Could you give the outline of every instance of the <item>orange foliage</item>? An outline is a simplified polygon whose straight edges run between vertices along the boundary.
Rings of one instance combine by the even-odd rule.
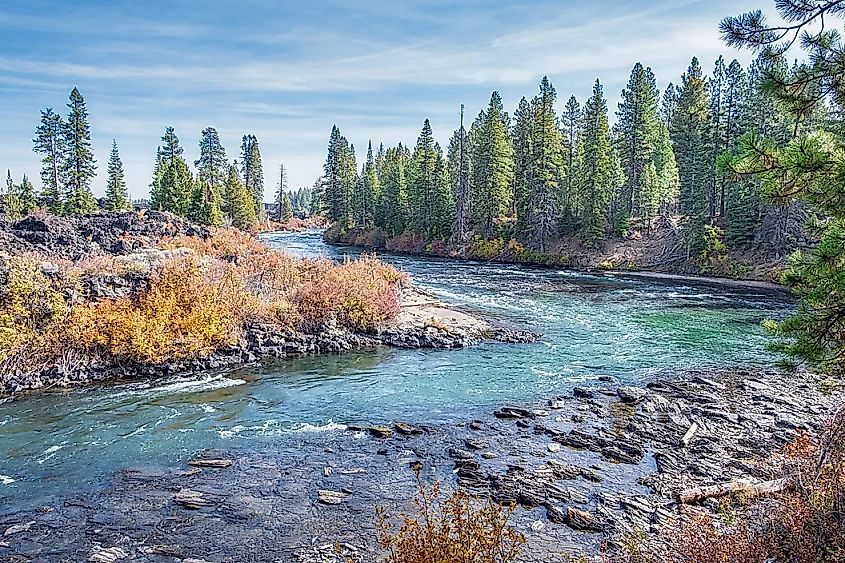
[[[73,334],[69,335],[83,348],[94,348],[105,351],[111,356],[145,363],[156,364],[171,359],[183,359],[207,356],[218,348],[236,341],[246,305],[240,282],[232,271],[219,272],[213,277],[203,273],[196,258],[183,258],[171,261],[151,277],[149,289],[134,297],[107,300],[74,308],[69,321]]]
[[[525,537],[507,524],[513,509],[489,502],[478,502],[460,489],[443,500],[439,482],[426,489],[417,474],[418,493],[415,503],[415,514],[402,514],[398,528],[393,525],[387,511],[383,509],[377,510],[379,544],[385,553],[384,561],[388,563],[510,563],[517,560],[526,542]]]

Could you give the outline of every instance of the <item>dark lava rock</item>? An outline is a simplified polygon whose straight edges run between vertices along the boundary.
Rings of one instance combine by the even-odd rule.
[[[420,428],[406,423],[400,422],[395,422],[394,427],[398,433],[405,435],[420,435],[424,432]]]
[[[593,391],[589,389],[581,387],[575,387],[573,390],[574,397],[579,398],[594,398],[595,395]]]
[[[624,386],[617,389],[617,394],[621,401],[627,403],[635,403],[641,401],[645,397],[647,393],[644,389],[628,386]]]
[[[384,439],[393,437],[393,430],[385,426],[377,426],[371,426],[367,428],[368,432],[375,437]]]
[[[607,528],[606,524],[600,521],[591,513],[577,509],[573,507],[568,507],[565,516],[565,523],[570,527],[576,530],[591,532],[602,532]]]
[[[529,418],[533,419],[535,415],[529,410],[523,408],[510,406],[506,406],[494,412],[494,416],[501,419],[520,419]]]

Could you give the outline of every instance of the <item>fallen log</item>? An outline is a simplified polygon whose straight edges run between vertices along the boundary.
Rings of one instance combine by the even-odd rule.
[[[762,482],[756,482],[749,479],[741,479],[716,485],[690,488],[679,493],[677,499],[680,504],[694,504],[710,498],[721,498],[729,495],[740,494],[749,498],[771,494],[782,491],[790,486],[792,481],[789,477]]]
[[[691,441],[698,429],[698,423],[694,421],[684,435],[681,440],[684,447],[688,447]]]

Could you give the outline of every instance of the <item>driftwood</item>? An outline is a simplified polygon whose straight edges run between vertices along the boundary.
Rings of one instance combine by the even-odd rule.
[[[787,488],[793,482],[789,477],[762,482],[755,482],[749,479],[742,479],[711,486],[689,488],[679,493],[678,502],[685,504],[694,504],[710,498],[719,498],[734,494],[741,494],[749,498],[780,492]]]
[[[699,427],[698,423],[694,421],[689,428],[682,438],[681,441],[684,447],[688,447],[692,439],[697,431]]]

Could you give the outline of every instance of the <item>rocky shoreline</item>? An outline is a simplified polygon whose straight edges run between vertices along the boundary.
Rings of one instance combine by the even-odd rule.
[[[772,478],[768,457],[804,431],[812,435],[842,403],[842,392],[823,392],[812,374],[786,374],[771,370],[736,370],[728,372],[693,372],[657,378],[644,387],[630,387],[606,377],[566,395],[533,404],[500,406],[470,420],[438,425],[389,420],[348,421],[344,430],[297,436],[282,447],[264,451],[208,451],[180,467],[158,470],[140,468],[121,471],[104,490],[54,499],[35,510],[0,512],[0,557],[5,561],[207,561],[375,561],[374,509],[379,505],[395,513],[407,509],[416,489],[412,468],[420,467],[424,481],[441,480],[447,488],[462,487],[483,498],[516,505],[512,523],[529,538],[524,561],[560,561],[561,554],[596,556],[602,545],[615,546],[624,538],[639,537],[643,542],[693,511],[718,512],[718,502],[710,500],[691,507],[679,501],[679,493],[689,488],[717,484],[739,478],[761,481]]]
[[[190,375],[214,370],[231,369],[262,361],[322,354],[334,354],[377,347],[453,349],[477,345],[484,341],[495,341],[509,343],[530,343],[539,340],[539,335],[526,331],[496,325],[458,311],[413,288],[406,288],[401,298],[402,313],[397,323],[371,334],[359,333],[330,326],[315,335],[273,325],[256,323],[250,324],[237,344],[217,351],[206,358],[181,361],[173,361],[157,365],[128,362],[105,364],[86,358],[78,358],[72,365],[55,367],[36,373],[7,373],[0,382],[0,397],[56,387],[68,387],[106,381],[144,378],[153,379],[179,375]]]

